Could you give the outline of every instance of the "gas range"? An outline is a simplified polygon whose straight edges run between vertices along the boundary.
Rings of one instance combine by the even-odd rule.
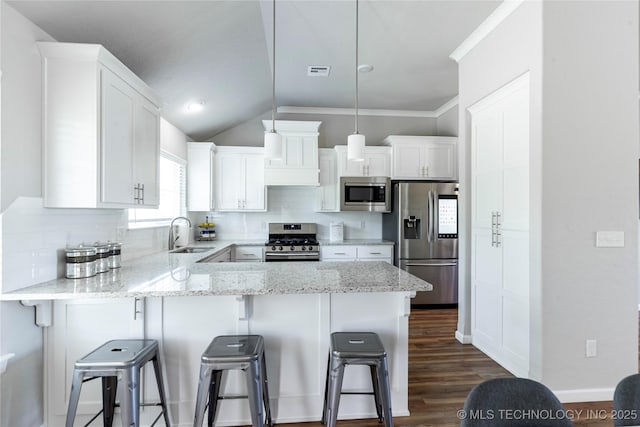
[[[268,240],[265,245],[265,261],[319,261],[319,244],[316,238],[317,231],[317,227],[315,223],[270,223]]]

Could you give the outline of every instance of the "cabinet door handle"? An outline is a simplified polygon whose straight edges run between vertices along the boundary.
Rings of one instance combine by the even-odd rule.
[[[425,176],[427,176],[428,178],[429,174],[429,167],[427,167],[429,166],[425,167]]]
[[[382,253],[380,252],[369,252],[369,255],[382,255]]]
[[[143,204],[144,204],[145,194],[145,189],[144,184],[140,184],[141,194],[140,203]]]
[[[334,255],[346,255],[346,253],[344,252],[334,252]]]
[[[140,298],[135,298],[134,301],[134,320],[136,320],[138,319],[138,315],[141,315],[142,314],[142,310],[140,305],[142,301]]]

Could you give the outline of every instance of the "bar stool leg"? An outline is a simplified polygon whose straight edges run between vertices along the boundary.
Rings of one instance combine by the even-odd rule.
[[[74,422],[80,395],[84,373],[82,371],[75,369],[73,375],[71,390],[69,401],[65,426],[68,427],[73,427],[73,422]]]
[[[321,423],[326,425],[327,421],[328,405],[328,396],[329,380],[331,365],[331,358],[330,355],[327,361],[327,373],[325,377],[326,379],[325,384],[325,388],[323,404],[323,410],[322,414]]]
[[[380,389],[379,382],[377,376],[377,372],[378,370],[376,365],[370,365],[370,371],[372,383],[374,397],[377,415],[378,417],[378,422],[381,423],[383,422],[382,408],[380,400]]]
[[[212,427],[216,417],[219,397],[220,392],[221,388],[223,370],[213,370],[211,377],[211,382],[209,388],[209,395],[208,418],[208,427]]]
[[[156,380],[157,385],[160,398],[160,401],[163,413],[165,424],[168,427],[170,426],[169,416],[167,408],[167,401],[163,382],[162,367],[160,360],[156,355],[152,359]]]
[[[139,420],[140,414],[139,410],[140,396],[140,386],[139,388],[140,375],[139,368],[134,367],[123,370],[122,381],[122,386],[118,388],[120,389],[121,417],[123,426],[130,427],[130,426],[139,427]]]
[[[272,418],[270,408],[270,401],[268,389],[268,379],[266,365],[266,357],[263,352],[261,359],[261,365],[262,375],[263,383],[262,381],[263,389],[263,399],[266,417],[266,423],[269,427],[273,426]]]
[[[132,416],[131,399],[129,390],[130,384],[129,374],[128,370],[124,370],[121,374],[120,379],[120,385],[117,390],[119,398],[121,411],[121,422],[123,427],[132,427]]]
[[[263,403],[262,376],[259,359],[249,363],[249,365],[245,371],[247,385],[247,389],[252,422],[252,427],[264,427],[263,416]]]
[[[211,381],[211,376],[212,372],[210,367],[205,364],[201,364],[200,371],[196,402],[196,407],[194,419],[194,427],[201,427],[203,422],[208,392]]]
[[[105,427],[112,427],[113,423],[116,400],[117,382],[117,376],[106,376],[102,378],[102,388],[103,410],[103,423]]]
[[[343,361],[332,357],[331,362],[330,374],[328,379],[329,383],[328,387],[329,391],[327,413],[327,427],[335,427],[336,425],[343,379],[344,369],[344,365]]]
[[[393,427],[393,423],[391,403],[390,385],[389,382],[387,358],[385,357],[378,362],[377,373],[378,382],[381,393],[380,397],[382,405],[385,427]]]

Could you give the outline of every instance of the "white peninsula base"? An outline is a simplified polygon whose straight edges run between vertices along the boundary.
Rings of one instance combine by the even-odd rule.
[[[152,338],[160,341],[172,421],[175,426],[192,426],[201,354],[215,336],[229,334],[260,334],[265,338],[268,377],[272,412],[275,422],[317,421],[321,418],[330,333],[337,331],[372,331],[379,334],[388,353],[392,394],[393,416],[408,416],[408,319],[412,292],[386,292],[382,293],[341,293],[234,296],[188,296],[115,299],[79,299],[54,301],[53,325],[45,331],[45,375],[46,427],[64,426],[74,361],[111,338]],[[342,395],[338,418],[376,418],[372,396]],[[244,425],[251,423],[246,399],[221,401],[216,425]],[[101,408],[100,381],[84,383],[76,424],[83,425]],[[368,367],[351,366],[346,369],[343,390],[356,391],[371,391],[371,382]],[[158,401],[152,369],[147,369],[144,377],[143,402]],[[243,373],[231,373],[224,389],[224,394],[244,394]],[[158,408],[146,408],[142,410],[143,425],[149,425],[158,413]]]

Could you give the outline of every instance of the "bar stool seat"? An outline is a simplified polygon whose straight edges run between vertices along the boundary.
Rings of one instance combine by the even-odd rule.
[[[222,399],[248,398],[251,412],[252,426],[256,427],[273,426],[270,409],[263,336],[257,335],[228,335],[215,337],[202,355],[194,421],[194,427],[201,427],[203,422],[205,409],[208,405],[208,427],[212,426],[216,417],[218,401]],[[224,371],[233,369],[245,371],[248,396],[220,396],[222,375]]]
[[[167,408],[157,341],[148,339],[128,339],[126,340],[112,340],[107,342],[80,359],[75,363],[68,410],[66,420],[66,427],[73,427],[82,385],[84,382],[100,378],[102,379],[103,409],[91,419],[87,425],[91,423],[102,413],[104,426],[111,427],[113,423],[114,411],[116,405],[116,391],[118,391],[121,410],[122,426],[140,427],[140,370],[148,362],[152,360],[161,403],[149,405],[161,406],[162,411],[153,422],[152,427],[163,415],[166,426],[170,426]],[[118,379],[121,384],[118,388]]]
[[[331,334],[331,344],[326,383],[322,421],[328,427],[335,427],[337,419],[340,398],[340,394],[373,394],[379,422],[384,422],[385,427],[393,427],[387,357],[385,349],[378,335],[371,332],[336,332]],[[370,368],[373,390],[372,392],[342,392],[342,384],[345,365],[368,365]]]

